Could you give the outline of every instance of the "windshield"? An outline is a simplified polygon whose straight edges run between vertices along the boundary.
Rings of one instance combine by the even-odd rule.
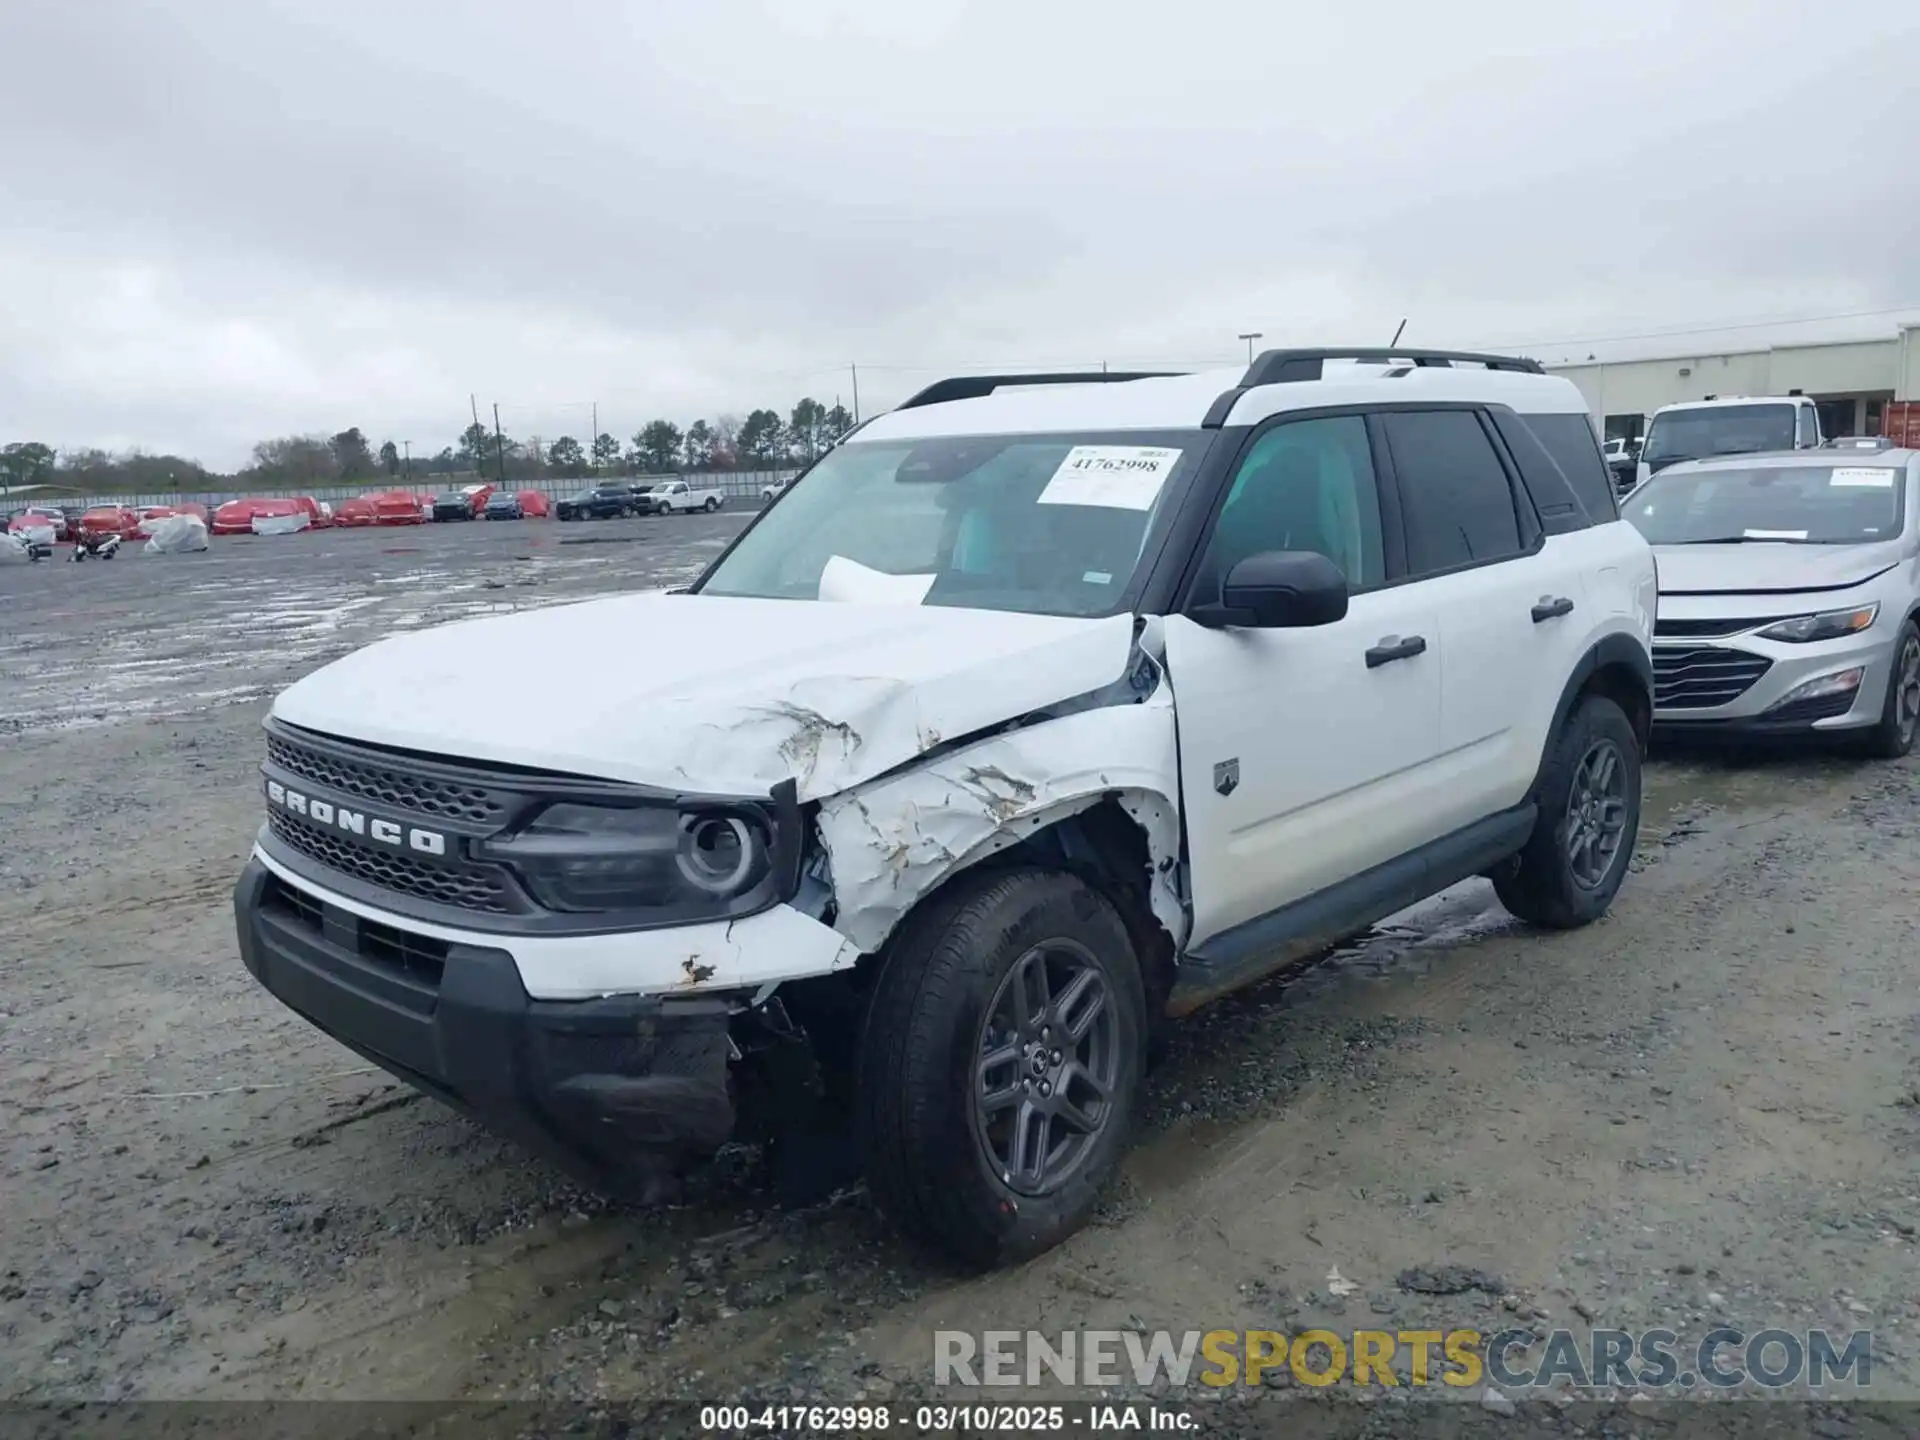
[[[467,503],[469,496],[459,492],[442,493],[438,498],[437,503],[450,504],[462,504]]]
[[[1713,406],[1671,411],[1656,415],[1648,431],[1642,457],[1649,463],[1727,454],[1793,449],[1795,441],[1795,406],[1783,404]]]
[[[1146,539],[1169,508],[1163,502],[1198,466],[1212,437],[1207,432],[1186,430],[1065,435],[962,437],[844,444],[828,454],[746,533],[698,588],[704,594],[812,600],[890,601],[1068,616],[1111,615],[1130,603]]]
[[[1642,485],[1622,506],[1623,515],[1654,546],[1759,540],[1832,544],[1863,543],[1894,538],[1903,524],[1904,468],[1824,465],[1743,469],[1730,468],[1663,474]]]

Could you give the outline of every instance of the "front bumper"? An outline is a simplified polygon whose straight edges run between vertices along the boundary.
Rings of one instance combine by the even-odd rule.
[[[1879,722],[1897,648],[1898,616],[1891,625],[1884,614],[1878,623],[1858,636],[1806,644],[1762,640],[1749,633],[1718,639],[1656,640],[1653,652],[1656,676],[1655,728],[1670,733],[1777,736],[1857,729]],[[1863,673],[1851,692],[1808,696],[1799,693],[1825,679],[1856,670]]]
[[[734,1110],[729,1087],[729,1001],[714,994],[677,997],[618,994],[578,1000],[536,1000],[526,992],[514,956],[498,946],[453,942],[374,921],[284,877],[255,857],[245,868],[233,894],[240,950],[245,966],[267,990],[314,1025],[392,1074],[561,1165],[590,1186],[647,1199],[688,1159],[715,1150],[733,1130]]]

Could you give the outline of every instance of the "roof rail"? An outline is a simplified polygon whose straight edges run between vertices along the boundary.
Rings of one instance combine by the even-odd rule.
[[[1533,359],[1474,352],[1398,347],[1319,348],[1315,349],[1279,349],[1262,352],[1249,367],[1241,383],[1244,388],[1275,383],[1321,380],[1325,360],[1348,360],[1372,363],[1407,362],[1416,367],[1449,367],[1456,362],[1468,362],[1493,370],[1539,374],[1545,373],[1541,364]]]
[[[987,396],[1004,387],[1122,382],[1150,378],[1165,378],[1186,372],[1117,372],[1090,372],[965,376],[950,377],[927,386],[896,407],[900,410]]]

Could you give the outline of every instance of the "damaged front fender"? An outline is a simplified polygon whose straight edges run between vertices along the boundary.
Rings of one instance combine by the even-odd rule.
[[[1185,939],[1186,918],[1176,880],[1180,831],[1175,723],[1171,691],[1163,685],[1139,702],[1090,708],[981,741],[821,802],[818,835],[829,857],[837,930],[863,952],[874,952],[913,906],[958,871],[1112,797],[1143,832],[1151,862],[1146,881],[1153,914],[1178,947]]]

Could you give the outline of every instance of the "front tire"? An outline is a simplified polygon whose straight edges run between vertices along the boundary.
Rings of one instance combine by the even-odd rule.
[[[1642,797],[1641,752],[1638,737],[1620,705],[1601,695],[1589,695],[1579,702],[1553,743],[1536,797],[1539,809],[1533,833],[1519,854],[1492,873],[1496,894],[1507,911],[1531,924],[1554,929],[1573,929],[1590,923],[1606,912],[1623,882],[1637,837]]]
[[[874,991],[861,1048],[858,1129],[869,1187],[880,1208],[909,1238],[968,1269],[982,1270],[1042,1253],[1084,1226],[1127,1148],[1145,1062],[1145,993],[1126,925],[1109,901],[1074,877],[1041,869],[964,876],[906,922]]]
[[[1864,749],[1870,757],[1885,759],[1900,759],[1912,752],[1920,725],[1920,629],[1909,619],[1902,627],[1896,646],[1881,718],[1864,739]]]

